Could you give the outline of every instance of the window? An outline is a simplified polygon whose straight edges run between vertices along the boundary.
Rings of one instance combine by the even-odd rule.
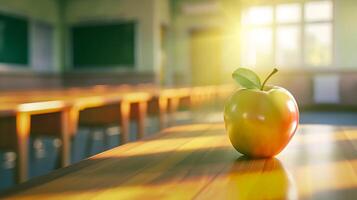
[[[332,5],[331,1],[318,1],[316,2],[309,2],[305,4],[305,30],[304,35],[305,41],[305,64],[312,66],[329,66],[332,62],[332,21]]]
[[[276,19],[278,23],[297,23],[301,21],[301,9],[300,4],[293,3],[295,4],[286,4],[278,5],[276,8]]]
[[[272,52],[272,31],[271,29],[262,27],[263,28],[257,28],[249,30],[246,35],[247,39],[245,42],[244,58],[246,59],[246,65],[253,66],[259,66],[265,64],[263,63],[271,62]]]
[[[273,10],[268,6],[263,6],[261,7],[253,7],[249,9],[245,17],[244,18],[244,22],[247,24],[254,25],[258,25],[271,24],[273,20]]]
[[[296,66],[300,64],[301,50],[300,34],[300,30],[298,26],[290,25],[285,26],[277,27],[276,34],[276,50],[275,61],[276,65],[281,66],[288,66],[286,65]]]
[[[314,1],[302,3],[289,3],[249,7],[243,14],[243,20],[242,65],[255,66],[259,67],[276,65],[280,67],[298,67],[305,66],[312,67],[331,66],[333,61],[332,57],[333,41],[332,35],[333,7],[332,1]]]

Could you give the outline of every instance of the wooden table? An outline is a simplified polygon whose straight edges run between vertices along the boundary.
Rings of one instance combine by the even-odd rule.
[[[62,142],[61,153],[61,166],[66,167],[69,163],[70,140],[69,142],[70,128],[68,125],[68,121],[70,113],[70,106],[62,101],[46,101],[42,102],[16,104],[2,103],[0,107],[0,115],[3,119],[0,123],[0,130],[2,131],[0,137],[0,147],[4,147],[7,149],[15,150],[17,154],[16,165],[16,182],[23,182],[27,180],[28,174],[28,144],[31,126],[32,117],[35,115],[48,114],[54,114],[56,113],[60,116],[56,120],[59,125],[51,127],[52,131],[56,131]],[[49,122],[51,121],[45,120]]]
[[[152,85],[143,85],[135,87],[125,86],[106,86],[102,85],[93,87],[49,90],[24,91],[4,92],[0,92],[0,117],[7,119],[0,121],[0,147],[16,151],[18,157],[16,168],[17,169],[16,178],[17,182],[23,182],[27,180],[28,176],[28,139],[31,131],[41,135],[49,134],[53,136],[58,136],[62,139],[61,158],[61,166],[68,166],[70,159],[70,140],[77,131],[78,124],[79,122],[95,124],[96,125],[110,122],[117,124],[121,127],[120,141],[125,144],[128,140],[130,118],[137,120],[138,131],[137,136],[139,140],[145,136],[145,121],[148,111],[157,110],[160,123],[160,129],[166,127],[167,121],[166,116],[169,112],[171,121],[174,121],[174,115],[182,99],[187,98],[195,98],[204,94],[215,93],[217,87],[221,89],[218,91],[225,91],[222,96],[227,96],[229,90],[223,88],[230,88],[232,91],[232,85],[210,86],[197,88],[191,92],[191,88],[159,88]],[[43,118],[38,114],[46,114]],[[85,109],[88,115],[83,115]],[[203,93],[199,95],[195,95],[195,93]],[[59,112],[61,116],[56,118]],[[38,118],[32,119],[35,115]],[[198,99],[198,103],[202,102]],[[92,108],[92,112],[88,110]]]
[[[88,108],[99,107],[110,104],[117,104],[118,109],[111,111],[117,113],[120,117],[118,124],[121,128],[121,142],[125,144],[128,140],[129,130],[129,117],[131,104],[136,103],[139,105],[137,117],[138,121],[138,138],[144,137],[145,133],[144,127],[145,125],[146,103],[151,98],[150,94],[143,92],[125,92],[109,94],[102,96],[87,96],[79,92],[76,96],[66,96],[57,91],[56,95],[40,96],[24,95],[21,99],[17,95],[2,98],[9,98],[14,100],[0,102],[0,116],[7,119],[0,123],[0,130],[3,131],[0,136],[0,147],[6,147],[16,152],[18,157],[16,167],[16,182],[20,183],[28,180],[28,143],[31,130],[35,128],[36,132],[42,132],[47,134],[51,132],[60,137],[62,142],[61,151],[61,166],[64,167],[70,164],[70,139],[77,131],[78,119],[80,111]],[[41,117],[43,124],[33,123],[31,117],[42,114],[49,114],[53,115],[60,114],[59,120],[47,120],[48,115]],[[38,102],[35,100],[41,100]]]
[[[275,158],[269,159],[250,160],[242,156],[233,149],[225,133],[223,123],[211,124],[196,124],[169,128],[153,138],[126,144],[122,146],[95,156],[70,167],[58,170],[49,175],[32,180],[19,186],[5,196],[9,199],[154,199],[357,199],[357,127],[342,127],[315,125],[302,125],[286,149]]]

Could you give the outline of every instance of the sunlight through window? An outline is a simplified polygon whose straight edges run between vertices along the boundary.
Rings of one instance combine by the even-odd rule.
[[[276,61],[277,65],[284,67],[287,66],[297,67],[300,63],[300,51],[301,47],[300,36],[300,31],[298,26],[292,25],[287,26],[277,27],[277,44]]]
[[[245,65],[254,66],[259,66],[263,65],[269,61],[271,57],[272,53],[272,30],[269,28],[258,28],[250,30],[247,34],[248,38],[246,42],[246,47],[247,51],[245,51],[246,55],[245,56],[246,60],[245,61]]]
[[[326,66],[330,64],[331,63],[332,51],[331,53],[332,45],[331,43],[332,39],[332,31],[331,24],[327,23],[323,23],[325,24],[310,24],[306,26],[305,31],[305,60],[306,64],[313,66]]]
[[[276,19],[278,23],[287,23],[296,22],[300,22],[301,18],[301,6],[298,4],[281,4],[283,5],[278,5],[276,8]]]
[[[333,39],[332,35],[333,29],[333,5],[332,1],[319,1],[307,2],[303,4],[297,3],[291,3],[279,4],[274,7],[266,5],[262,6],[254,6],[247,9],[243,16],[243,32],[242,36],[243,54],[242,64],[246,66],[256,67],[265,66],[270,66],[275,64],[281,67],[326,66],[331,66],[333,59],[332,49]]]
[[[317,1],[315,2],[307,2],[305,5],[305,20],[307,21],[311,21],[332,20],[333,7],[331,1]]]
[[[246,24],[259,25],[267,24],[271,24],[273,20],[273,11],[272,7],[267,6],[263,6],[261,7],[254,7],[250,8],[244,18],[244,21]]]

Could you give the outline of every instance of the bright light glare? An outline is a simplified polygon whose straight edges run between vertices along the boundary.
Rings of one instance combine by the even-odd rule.
[[[20,104],[17,109],[18,111],[23,112],[30,112],[39,110],[52,109],[58,109],[63,107],[64,105],[65,104],[61,101],[48,101],[46,102],[42,102],[30,103]]]
[[[331,64],[332,60],[332,29],[331,24],[327,23],[322,23],[324,24],[315,24],[307,25],[305,31],[305,61],[308,65],[313,66],[327,66]]]
[[[247,38],[247,40],[244,40],[243,43],[245,51],[243,51],[244,65],[253,66],[263,65],[269,63],[271,59],[272,51],[272,30],[269,28],[258,28],[248,31],[243,37]]]
[[[260,7],[253,7],[249,9],[243,18],[243,23],[246,24],[256,25],[267,24],[271,24],[273,20],[273,11],[272,7],[268,6],[262,6]]]
[[[296,112],[297,110],[294,102],[292,101],[288,101],[287,104],[288,108],[290,112]]]
[[[305,5],[305,17],[306,21],[313,21],[326,20],[330,20],[332,19],[333,11],[333,6],[331,1],[317,1],[313,2],[307,2]]]
[[[277,28],[277,36],[276,40],[277,44],[276,49],[277,47],[276,56],[276,64],[280,66],[295,66],[299,65],[300,51],[300,35],[299,26],[296,26],[292,25],[290,26],[284,26]]]
[[[281,23],[292,22],[299,22],[301,19],[301,6],[298,4],[281,4],[283,5],[278,5],[276,8],[276,18],[277,22]]]

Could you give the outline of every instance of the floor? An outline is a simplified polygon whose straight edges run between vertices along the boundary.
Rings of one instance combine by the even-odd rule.
[[[355,112],[302,112],[300,115],[300,123],[305,124],[324,124],[337,125],[341,125],[356,126],[357,124],[357,113]]]
[[[112,127],[93,129],[89,129],[85,127],[81,127],[72,144],[72,164],[85,158],[117,146],[120,144],[119,138],[120,130],[118,127]],[[40,138],[31,138],[29,151],[30,157],[30,177],[36,177],[47,173],[59,166],[59,150],[61,143],[59,139],[42,137]],[[302,112],[300,116],[300,123],[305,124],[322,124],[345,125],[357,125],[357,113],[347,112]],[[14,173],[16,157],[16,153],[0,151],[0,191],[10,187],[14,185]],[[158,119],[154,118],[150,118],[147,123],[148,133],[153,135],[158,129]],[[130,140],[136,140],[135,136],[136,128],[135,123],[131,123]],[[187,123],[187,113],[182,115],[180,123]],[[222,118],[221,114],[216,114],[213,120],[221,120]]]

